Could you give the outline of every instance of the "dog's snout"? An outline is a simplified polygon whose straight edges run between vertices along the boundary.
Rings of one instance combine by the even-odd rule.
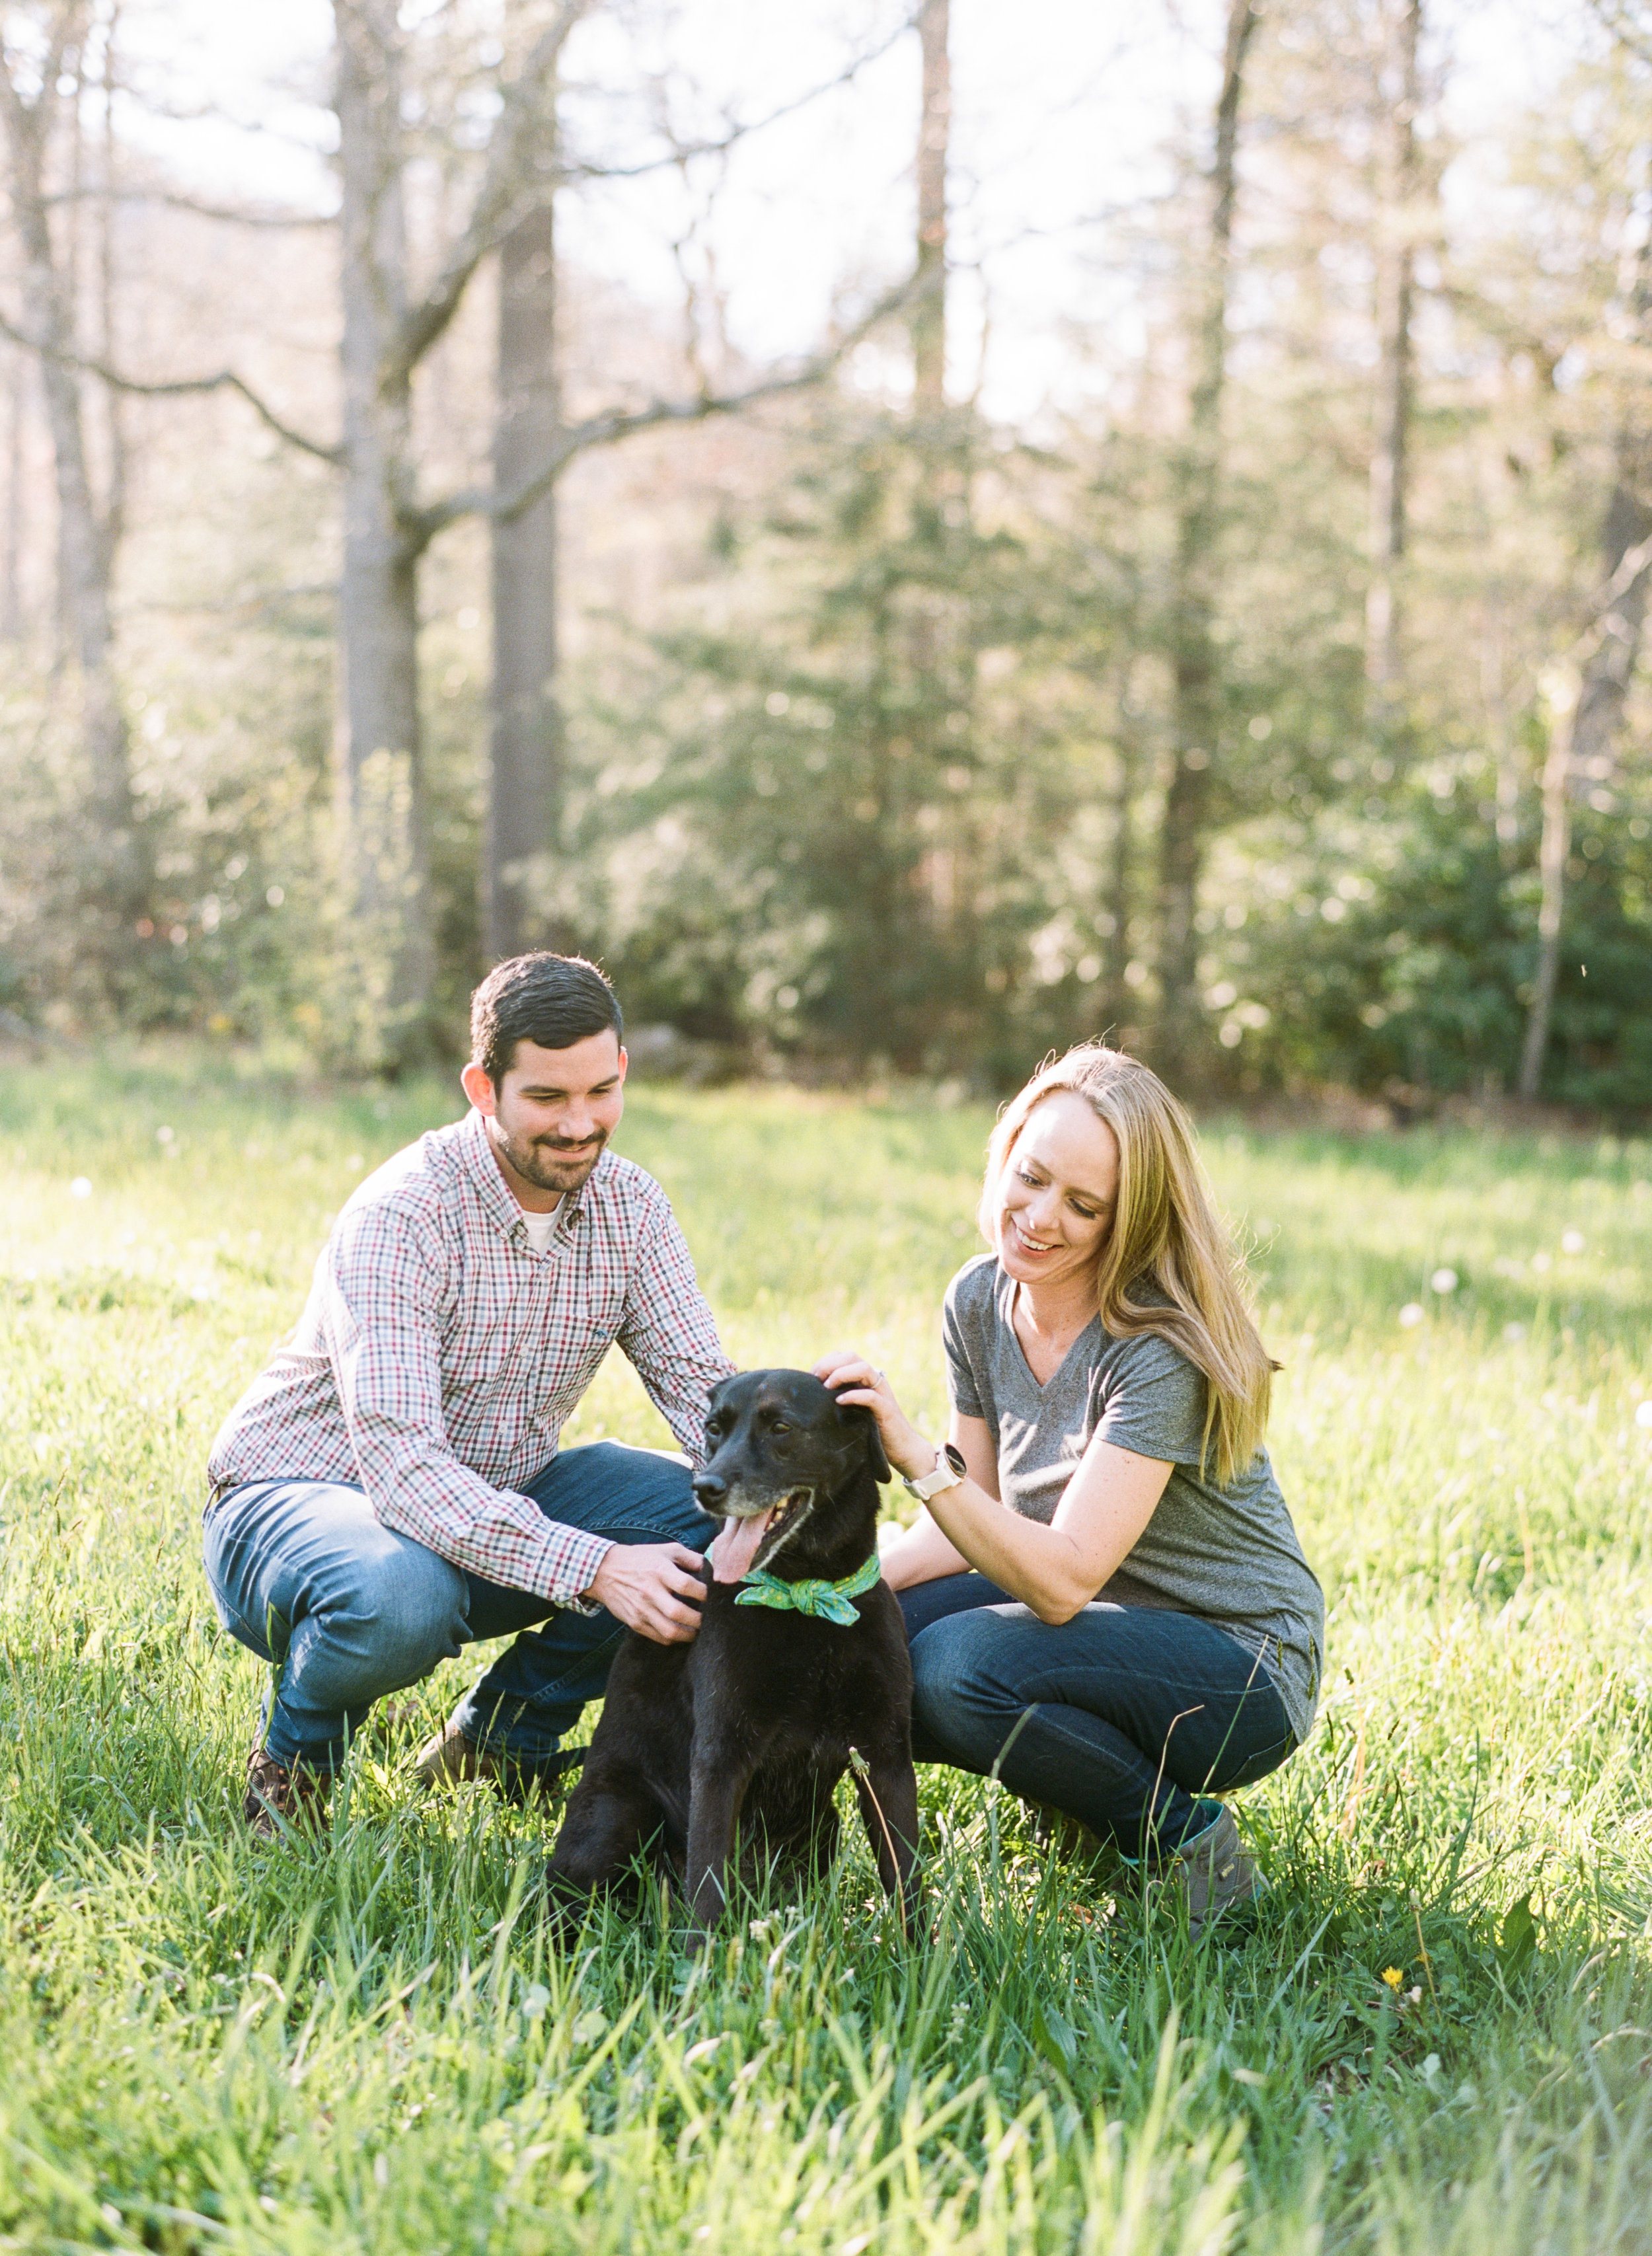
[[[692,1481],[693,1491],[698,1502],[709,1510],[713,1510],[723,1503],[728,1494],[728,1484],[723,1477],[708,1470],[696,1473]]]

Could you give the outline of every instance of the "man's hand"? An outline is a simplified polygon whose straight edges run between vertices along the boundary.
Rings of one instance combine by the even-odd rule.
[[[626,1625],[654,1641],[667,1645],[691,1640],[699,1628],[705,1587],[699,1570],[703,1563],[700,1555],[675,1542],[664,1544],[632,1546],[615,1542],[606,1553],[585,1595],[599,1603]]]

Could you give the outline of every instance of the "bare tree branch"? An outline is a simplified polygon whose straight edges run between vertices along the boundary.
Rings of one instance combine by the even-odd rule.
[[[1557,368],[1573,339],[1567,337],[1564,342],[1544,337],[1525,325],[1515,313],[1480,292],[1455,280],[1447,279],[1431,286],[1433,294],[1475,325],[1493,342],[1510,353],[1524,353],[1532,360],[1546,391],[1554,391]]]
[[[547,81],[553,75],[568,35],[593,0],[561,0],[554,22],[533,45],[519,71],[501,90],[501,109],[490,137],[484,175],[469,217],[423,300],[410,309],[402,322],[392,377],[408,374],[447,328],[477,266],[528,208],[539,204],[557,181],[534,179],[531,144],[541,130],[540,107]]]
[[[337,214],[286,212],[277,209],[264,210],[215,205],[171,190],[128,187],[113,191],[98,185],[56,192],[43,200],[50,208],[75,201],[92,201],[152,204],[187,212],[209,220],[257,229],[329,229],[337,226]]]
[[[838,74],[792,97],[760,116],[743,123],[731,121],[721,135],[689,144],[673,141],[666,152],[632,166],[575,164],[567,166],[559,177],[568,182],[595,180],[624,180],[643,178],[657,171],[704,157],[729,153],[740,142],[806,109],[823,95],[852,83],[859,73],[889,52],[914,28],[919,19],[917,9],[901,18],[883,40],[855,57]]]
[[[1611,612],[1652,562],[1652,538],[1628,549],[1592,600],[1589,622],[1570,654],[1571,663],[1581,663],[1603,638],[1608,627]]]
[[[526,479],[504,492],[491,487],[465,488],[406,514],[402,520],[412,555],[418,555],[446,526],[471,515],[507,522],[533,506],[552,486],[575,455],[667,424],[687,424],[738,412],[762,400],[805,389],[824,379],[884,319],[909,310],[921,293],[915,276],[884,295],[851,330],[829,348],[811,356],[788,374],[766,378],[737,391],[721,393],[706,392],[675,400],[657,399],[639,410],[611,409],[568,427],[549,456]]]
[[[1613,39],[1642,63],[1652,62],[1652,11],[1640,0],[1590,0],[1591,11]]]
[[[312,159],[326,163],[329,153],[314,137],[287,130],[264,118],[238,115],[218,102],[209,102],[187,105],[169,102],[151,94],[128,78],[120,91],[147,116],[166,123],[187,124],[203,123],[221,125],[248,137],[272,140]],[[326,104],[304,102],[303,106],[325,109]]]
[[[160,398],[200,394],[227,389],[240,395],[265,425],[286,442],[336,468],[342,461],[342,448],[316,441],[286,423],[237,372],[226,369],[210,376],[152,382],[133,378],[95,357],[73,353],[32,336],[0,311],[0,335],[30,351],[61,365],[95,377],[116,391],[137,396]]]
[[[335,602],[339,590],[337,581],[292,584],[284,588],[259,591],[217,603],[166,603],[136,601],[126,607],[133,614],[186,617],[229,617],[249,624],[278,614],[294,604],[321,598]]]
[[[740,140],[805,109],[822,95],[851,82],[859,72],[888,51],[910,30],[916,16],[905,17],[880,44],[855,58],[838,75],[790,99],[753,122],[732,123],[715,138],[674,145],[660,157],[632,166],[557,163],[546,176],[535,179],[524,159],[537,124],[533,104],[574,27],[594,0],[563,0],[556,20],[537,43],[519,72],[503,91],[503,107],[490,139],[485,174],[469,219],[423,301],[407,314],[399,359],[400,373],[409,372],[446,329],[477,267],[524,215],[559,187],[580,180],[639,179],[659,170],[731,151]]]

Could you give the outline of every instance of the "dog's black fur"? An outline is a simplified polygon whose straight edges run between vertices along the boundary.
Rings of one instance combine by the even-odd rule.
[[[741,1875],[749,1883],[768,1864],[816,1878],[829,1867],[839,1838],[832,1794],[857,1749],[856,1791],[886,1890],[900,1889],[909,1932],[916,1901],[917,1800],[910,1738],[911,1672],[900,1605],[882,1580],[857,1600],[855,1625],[735,1601],[741,1585],[709,1580],[701,1626],[692,1643],[665,1646],[631,1632],[613,1663],[603,1713],[548,1866],[553,1899],[567,1909],[602,1891],[629,1892],[639,1854],[679,1879],[701,1935],[710,1932],[727,1900],[738,1831]],[[726,1379],[711,1396],[706,1429],[711,1453],[694,1487],[708,1514],[742,1520],[778,1512],[752,1563],[786,1580],[844,1580],[875,1549],[879,1484],[892,1477],[875,1424],[865,1408],[842,1409],[821,1382],[803,1372],[773,1369]]]

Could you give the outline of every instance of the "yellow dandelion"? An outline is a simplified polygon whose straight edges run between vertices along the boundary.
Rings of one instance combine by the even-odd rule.
[[[1391,1966],[1382,1970],[1380,1979],[1393,1990],[1398,1992],[1403,1980],[1403,1970],[1397,1967]]]

